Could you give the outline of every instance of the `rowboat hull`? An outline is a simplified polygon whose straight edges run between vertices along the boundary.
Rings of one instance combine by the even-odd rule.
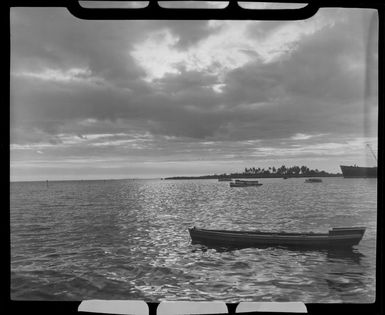
[[[211,230],[194,228],[188,229],[193,243],[197,243],[230,247],[242,247],[283,246],[306,247],[326,247],[330,248],[337,247],[350,247],[358,244],[361,240],[366,229],[361,227],[355,228],[335,228],[326,233],[301,233],[271,232],[249,231],[245,232],[241,231]]]

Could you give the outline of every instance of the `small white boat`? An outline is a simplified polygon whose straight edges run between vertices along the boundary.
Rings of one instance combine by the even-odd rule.
[[[260,186],[263,185],[256,180],[235,180],[235,181],[230,183],[230,187],[245,187],[256,186]]]

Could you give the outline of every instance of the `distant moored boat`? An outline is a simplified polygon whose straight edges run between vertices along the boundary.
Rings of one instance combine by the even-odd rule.
[[[309,178],[304,181],[307,183],[317,183],[322,182],[322,179],[316,178]]]
[[[219,177],[218,180],[219,182],[226,181],[231,181],[232,179],[228,177]]]
[[[377,167],[360,167],[355,165],[353,166],[349,166],[341,165],[340,167],[344,178],[377,178]]]
[[[377,167],[360,167],[356,165],[352,166],[340,165],[341,170],[344,178],[377,178]],[[377,163],[377,158],[370,145],[368,143],[367,146],[370,150],[373,156]]]

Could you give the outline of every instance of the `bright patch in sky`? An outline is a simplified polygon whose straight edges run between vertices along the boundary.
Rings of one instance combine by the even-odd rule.
[[[305,140],[309,139],[313,137],[312,135],[309,135],[301,133],[298,133],[291,137],[292,140]]]
[[[167,29],[160,30],[152,33],[143,41],[136,44],[131,54],[138,63],[143,67],[147,74],[145,80],[149,82],[163,77],[167,74],[179,74],[181,65],[188,71],[200,71],[218,76],[220,83],[227,72],[243,66],[249,62],[269,63],[294,51],[297,43],[303,36],[310,35],[335,22],[322,18],[314,21],[288,23],[273,30],[269,36],[259,36],[251,30],[257,29],[261,22],[251,21],[236,22],[232,21],[209,21],[208,27],[213,29],[213,33],[192,46],[182,49],[176,46],[180,39]],[[218,85],[213,87],[214,91],[220,92],[222,88]]]
[[[86,68],[71,68],[67,70],[55,69],[51,69],[47,68],[40,72],[18,72],[13,75],[22,76],[34,78],[43,80],[56,81],[66,82],[73,81],[95,81],[96,78],[92,77],[92,71]]]
[[[173,46],[177,43],[179,39],[166,30],[153,33],[147,39],[139,45],[136,45],[131,54],[145,70],[147,73],[146,81],[151,81],[154,79],[163,77],[166,74],[179,73],[176,66],[183,61],[185,54],[177,51]]]

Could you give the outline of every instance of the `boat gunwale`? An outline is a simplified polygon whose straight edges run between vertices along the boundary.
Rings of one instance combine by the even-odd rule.
[[[241,231],[219,230],[203,229],[197,228],[191,228],[192,231],[200,233],[224,234],[228,234],[228,235],[232,234],[239,235],[253,235],[251,236],[260,235],[271,235],[278,236],[276,235],[291,236],[289,235],[295,236],[308,235],[313,236],[317,235],[322,236],[328,236],[329,234],[330,233],[326,233],[298,232],[279,232],[255,231]]]
[[[189,228],[189,232],[194,234],[218,236],[237,237],[235,238],[244,237],[259,237],[264,238],[268,237],[281,238],[310,237],[313,239],[317,238],[338,239],[350,238],[357,237],[357,238],[362,237],[365,232],[366,228],[364,227],[359,227],[351,228],[345,227],[337,228],[333,228],[327,233],[303,232],[287,232],[283,231],[281,232],[273,231],[275,232],[259,231],[242,231],[222,230],[202,229],[194,227],[193,228]],[[330,232],[346,232],[343,234],[333,234]]]

